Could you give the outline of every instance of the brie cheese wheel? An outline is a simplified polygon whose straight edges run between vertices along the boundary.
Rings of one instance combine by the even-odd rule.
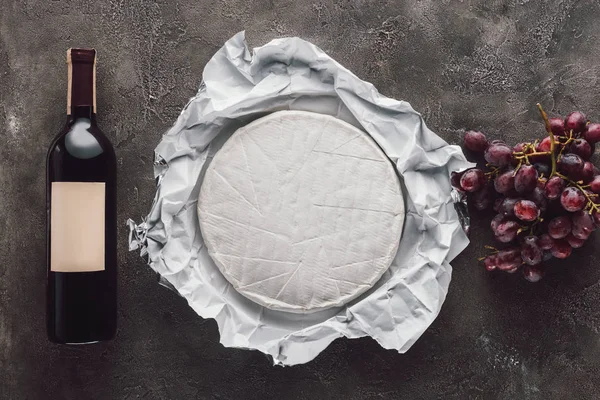
[[[201,233],[210,255],[224,276],[240,294],[257,303],[271,309],[299,313],[308,313],[343,305],[366,291],[375,284],[389,267],[397,252],[405,215],[403,198],[398,176],[392,163],[368,134],[334,117],[302,111],[280,111],[259,119],[236,131],[216,154],[208,167],[200,189],[198,211]]]

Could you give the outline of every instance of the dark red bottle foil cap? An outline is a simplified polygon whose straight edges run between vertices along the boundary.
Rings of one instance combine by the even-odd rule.
[[[68,90],[67,113],[70,114],[72,107],[85,106],[92,106],[94,114],[96,111],[96,97],[95,93],[96,71],[95,67],[96,53],[95,49],[73,48],[67,49],[68,79]]]
[[[95,49],[77,48],[70,48],[67,53],[70,54],[70,59],[72,63],[86,63],[91,64],[95,63],[96,52]]]

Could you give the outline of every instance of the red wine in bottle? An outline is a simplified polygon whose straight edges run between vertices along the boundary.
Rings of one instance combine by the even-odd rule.
[[[114,148],[96,124],[96,52],[92,49],[73,49],[67,51],[68,76],[67,115],[65,127],[51,143],[47,157],[47,327],[49,340],[57,343],[74,344],[89,343],[112,339],[116,332],[117,284],[116,225],[116,160]]]

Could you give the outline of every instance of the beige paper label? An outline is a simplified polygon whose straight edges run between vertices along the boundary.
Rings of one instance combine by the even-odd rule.
[[[105,183],[91,182],[52,182],[51,193],[51,271],[58,272],[80,272],[101,271],[105,269]]]

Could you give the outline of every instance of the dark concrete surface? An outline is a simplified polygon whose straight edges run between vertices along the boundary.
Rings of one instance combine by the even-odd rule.
[[[534,104],[540,101],[554,114],[582,108],[594,120],[600,119],[599,1],[471,0],[314,0],[310,1],[236,0],[100,0],[96,1],[0,0],[0,337],[0,399],[455,399],[600,399],[600,269],[594,249],[600,242],[598,237],[560,266],[553,266],[547,279],[533,286],[515,276],[487,274],[476,260],[491,237],[486,222],[474,222],[472,245],[456,260],[449,295],[438,319],[406,355],[382,349],[373,339],[338,340],[308,365],[287,368],[273,367],[261,353],[221,347],[215,322],[199,318],[179,296],[157,285],[155,276],[136,252],[127,252],[125,220],[130,216],[138,220],[148,212],[154,191],[151,162],[153,149],[200,83],[203,66],[226,39],[245,28],[251,45],[258,46],[276,37],[296,35],[312,41],[386,95],[408,101],[425,116],[428,125],[451,143],[458,143],[462,128],[477,128],[514,143],[520,138],[543,135]],[[63,347],[47,342],[44,327],[45,254],[44,159],[48,144],[63,124],[66,86],[65,49],[70,46],[95,46],[98,51],[98,120],[115,145],[119,164],[119,193],[120,319],[118,336],[113,342],[85,347]]]

